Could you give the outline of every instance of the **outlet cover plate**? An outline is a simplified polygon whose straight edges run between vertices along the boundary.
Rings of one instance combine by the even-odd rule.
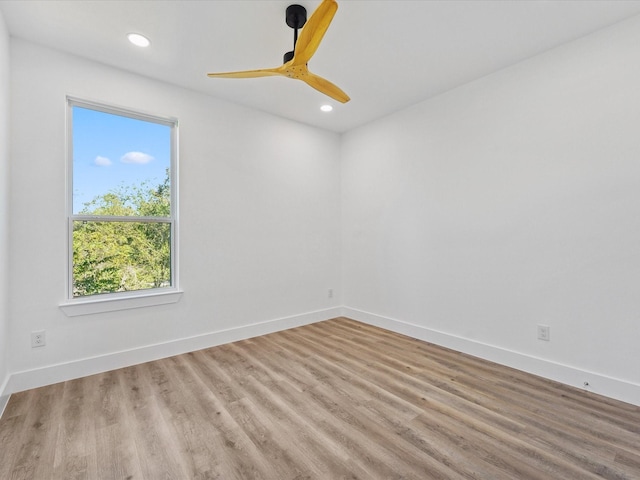
[[[35,332],[31,332],[31,346],[32,348],[43,347],[46,345],[46,336],[45,331],[33,331]]]
[[[546,341],[550,341],[550,327],[547,325],[543,325],[539,324],[537,327],[537,338],[540,340]]]

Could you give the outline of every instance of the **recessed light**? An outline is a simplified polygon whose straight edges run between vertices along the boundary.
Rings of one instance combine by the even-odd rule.
[[[333,110],[333,107],[331,105],[325,104],[320,107],[321,111],[325,112],[329,112]]]
[[[127,35],[128,40],[133,44],[140,47],[148,47],[150,44],[150,40],[146,37],[140,34],[136,33],[131,33]]]

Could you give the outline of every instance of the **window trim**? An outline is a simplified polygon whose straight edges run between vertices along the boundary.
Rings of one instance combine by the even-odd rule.
[[[71,96],[66,96],[66,186],[67,248],[67,271],[66,300],[58,306],[69,316],[82,315],[179,302],[183,292],[179,288],[178,249],[179,245],[178,196],[178,118],[156,115],[94,101],[86,100]],[[170,180],[171,208],[170,217],[109,217],[107,221],[146,222],[165,222],[170,224],[171,238],[171,286],[130,291],[98,294],[77,297],[73,297],[73,221],[106,221],[104,216],[78,215],[73,212],[73,107],[84,108],[163,125],[170,127]]]

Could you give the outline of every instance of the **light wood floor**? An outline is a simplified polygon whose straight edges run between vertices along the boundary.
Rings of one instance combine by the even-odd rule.
[[[0,425],[0,479],[225,479],[324,479],[494,479],[640,479],[640,407],[614,401],[347,319],[341,318],[12,395]]]

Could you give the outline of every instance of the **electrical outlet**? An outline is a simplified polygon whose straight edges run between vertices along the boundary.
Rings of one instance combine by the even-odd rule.
[[[543,325],[539,324],[537,327],[537,338],[540,340],[546,341],[550,341],[550,327],[547,325]]]
[[[334,294],[333,289],[328,289],[328,298],[333,298]]]
[[[42,331],[37,331],[31,332],[31,347],[34,348],[38,347],[42,347],[46,345],[46,334],[44,330]]]

